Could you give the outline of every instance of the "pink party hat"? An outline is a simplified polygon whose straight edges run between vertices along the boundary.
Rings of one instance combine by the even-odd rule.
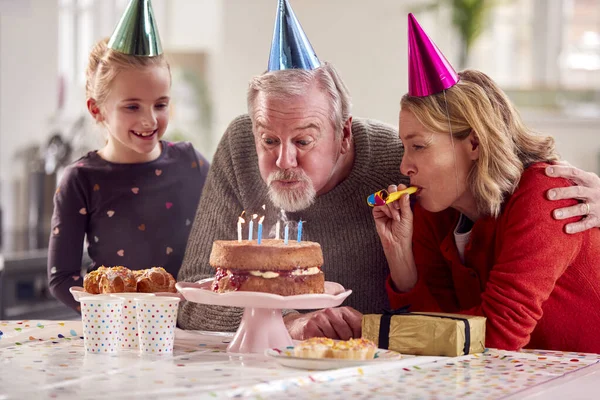
[[[423,97],[438,93],[455,85],[459,79],[458,75],[444,56],[423,30],[412,13],[408,13],[408,28],[409,52],[408,56],[409,66],[409,95],[419,97]]]

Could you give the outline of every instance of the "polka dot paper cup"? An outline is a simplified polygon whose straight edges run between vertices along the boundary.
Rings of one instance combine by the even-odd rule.
[[[136,304],[135,299],[140,298],[141,299],[154,296],[154,293],[120,293],[118,294],[111,294],[110,296],[122,299],[123,301],[122,317],[120,327],[120,332],[119,343],[121,349],[130,350],[139,350],[138,332],[136,312]]]
[[[80,299],[84,337],[84,346],[87,352],[101,354],[109,354],[117,352],[119,347],[120,329],[122,315],[123,299],[113,297],[106,295],[85,296]]]
[[[169,354],[173,352],[174,338],[175,329],[177,318],[178,305],[180,298],[176,297],[157,296],[153,297],[141,298],[136,299],[138,328],[140,352],[143,354]]]

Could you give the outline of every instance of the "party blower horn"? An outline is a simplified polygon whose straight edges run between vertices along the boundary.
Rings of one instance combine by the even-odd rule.
[[[419,188],[412,186],[405,189],[398,191],[390,193],[386,190],[381,190],[368,196],[367,201],[368,205],[372,207],[385,205],[393,202],[399,199],[402,195],[407,194],[412,194],[416,192]]]

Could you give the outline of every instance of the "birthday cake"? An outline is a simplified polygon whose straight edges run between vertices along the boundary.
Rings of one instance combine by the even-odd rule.
[[[305,294],[315,294],[324,293],[324,275],[321,269],[323,258],[321,247],[318,243],[307,241],[285,243],[281,240],[267,239],[258,244],[257,241],[215,241],[212,248],[209,263],[217,271],[212,285],[212,290],[221,293],[233,291],[250,291],[271,293],[285,296]]]

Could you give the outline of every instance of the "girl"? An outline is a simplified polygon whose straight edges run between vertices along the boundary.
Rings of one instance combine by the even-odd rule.
[[[67,168],[55,194],[55,203],[49,247],[48,272],[51,292],[56,298],[76,310],[78,305],[68,291],[71,286],[82,285],[81,273],[83,241],[86,236],[88,253],[92,261],[87,271],[103,266],[125,266],[131,269],[144,269],[161,265],[176,278],[184,255],[188,236],[208,170],[210,164],[188,143],[171,143],[161,140],[168,124],[171,78],[169,65],[162,54],[150,56],[128,54],[107,46],[107,40],[101,40],[90,53],[86,85],[87,107],[93,118],[106,129],[107,144],[99,150],[90,152]]]

